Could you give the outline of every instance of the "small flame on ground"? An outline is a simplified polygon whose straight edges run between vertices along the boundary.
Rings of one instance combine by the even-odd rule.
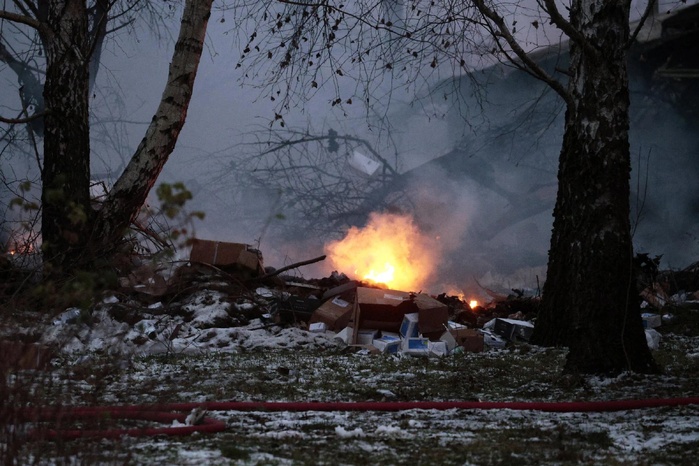
[[[325,251],[333,267],[340,271],[354,271],[356,278],[383,284],[394,289],[414,291],[422,289],[433,271],[439,254],[431,239],[419,230],[409,215],[384,214],[374,213],[370,215],[368,224],[363,228],[351,227],[343,239],[325,245]]]
[[[466,294],[459,288],[452,286],[450,286],[447,291],[447,295],[452,296],[456,296],[459,300],[463,302],[467,302]],[[472,299],[468,301],[471,310],[480,305],[479,304],[478,300]]]

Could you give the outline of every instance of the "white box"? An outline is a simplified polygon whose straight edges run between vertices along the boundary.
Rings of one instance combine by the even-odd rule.
[[[339,332],[335,335],[334,340],[341,342],[342,342],[348,345],[351,344],[353,335],[353,328],[349,327],[345,327],[344,329]]]
[[[445,342],[447,346],[448,351],[450,352],[454,350],[454,349],[457,345],[457,343],[454,337],[451,333],[452,332],[447,331],[440,337],[440,341]]]
[[[431,355],[441,356],[445,356],[449,354],[449,350],[446,341],[429,341],[428,346],[429,351]]]
[[[397,333],[385,331],[381,331],[381,339],[388,339],[400,341],[401,339],[400,335]]]
[[[405,314],[402,322],[400,328],[400,336],[405,339],[418,337],[418,313],[408,313],[410,314]]]
[[[382,338],[373,340],[372,345],[383,353],[392,354],[396,354],[400,348],[401,343],[400,339],[385,339],[383,336]]]
[[[313,333],[324,333],[327,329],[327,324],[323,322],[317,322],[315,323],[311,323],[309,326],[309,331]]]
[[[372,176],[378,169],[381,165],[380,163],[362,154],[355,150],[352,155],[349,159],[349,163],[351,167],[359,171],[364,173],[369,176]]]
[[[496,318],[492,331],[501,337],[506,340],[513,341],[521,340],[528,341],[530,339],[534,329],[534,325],[528,321],[518,320],[503,318]]]
[[[422,338],[418,337],[412,338],[403,338],[401,345],[401,351],[406,354],[413,355],[429,355],[430,350],[429,347],[430,340],[427,338]]]
[[[500,337],[487,330],[480,330],[484,337],[484,344],[487,346],[497,348],[504,348],[506,345],[506,341]]]
[[[374,339],[378,338],[378,330],[368,329],[360,329],[357,335],[356,343],[360,345],[371,345]]]

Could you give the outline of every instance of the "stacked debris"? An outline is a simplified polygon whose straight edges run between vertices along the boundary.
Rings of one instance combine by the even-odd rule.
[[[264,267],[263,257],[260,251],[248,245],[204,240],[194,240],[189,261],[170,272],[146,264],[122,279],[122,293],[133,296],[133,301],[148,302],[147,308],[136,306],[126,300],[110,305],[109,312],[112,318],[139,328],[154,328],[150,335],[144,329],[143,338],[155,338],[159,333],[153,323],[162,315],[179,316],[184,324],[190,324],[199,318],[192,312],[191,295],[204,290],[218,294],[210,297],[222,311],[205,323],[199,322],[198,328],[246,326],[257,319],[260,326],[293,326],[313,332],[334,336],[335,341],[379,353],[400,353],[412,355],[444,355],[457,351],[482,351],[486,347],[504,347],[507,341],[525,340],[529,334],[512,332],[500,324],[495,327],[483,325],[501,318],[522,318],[523,314],[531,315],[535,308],[529,298],[511,296],[494,300],[487,308],[479,307],[473,309],[459,298],[443,294],[435,297],[422,293],[386,289],[349,278],[342,273],[334,272],[326,278],[308,280],[283,274],[286,270],[320,260],[324,257],[291,265],[278,270]]]

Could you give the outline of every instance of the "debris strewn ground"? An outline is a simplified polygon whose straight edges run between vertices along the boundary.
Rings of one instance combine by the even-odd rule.
[[[13,403],[85,406],[217,401],[391,401],[438,400],[493,401],[558,401],[698,397],[696,379],[699,374],[699,304],[691,293],[667,288],[661,305],[646,300],[644,323],[660,337],[652,348],[656,359],[664,369],[663,375],[622,374],[614,379],[561,375],[565,351],[531,346],[526,339],[539,299],[519,289],[506,294],[489,290],[493,301],[474,309],[457,297],[444,294],[429,297],[446,307],[447,328],[426,339],[438,341],[450,330],[462,349],[441,357],[433,352],[415,357],[409,352],[382,353],[375,340],[390,332],[371,333],[371,344],[348,345],[330,325],[313,328],[313,314],[324,303],[368,285],[353,282],[339,272],[314,281],[275,273],[269,269],[245,277],[210,264],[181,264],[169,271],[146,267],[122,281],[122,288],[106,294],[90,309],[69,308],[53,316],[27,313],[4,320],[2,344],[5,360],[4,410]],[[521,464],[688,464],[699,451],[699,406],[689,406],[614,413],[549,413],[503,410],[434,411],[414,410],[392,413],[359,412],[353,413],[209,412],[229,425],[225,433],[177,438],[127,438],[120,441],[24,442],[21,434],[7,437],[11,424],[4,423],[4,454],[13,454],[19,464],[39,459],[51,462],[207,464],[337,464],[339,454],[343,464],[402,463],[418,457],[430,464],[498,464],[516,461]],[[461,328],[480,332],[481,352],[469,352]],[[106,426],[121,426],[128,421],[111,420]],[[485,344],[490,336],[502,342]],[[328,290],[341,292],[327,297]]]

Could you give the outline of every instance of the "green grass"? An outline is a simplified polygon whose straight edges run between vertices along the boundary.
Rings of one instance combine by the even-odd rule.
[[[361,354],[349,349],[330,351],[265,351],[119,358],[102,354],[80,362],[68,358],[56,361],[50,372],[28,371],[7,374],[2,407],[38,404],[100,405],[219,401],[408,401],[412,400],[559,401],[698,396],[699,358],[690,355],[697,350],[697,337],[667,334],[655,356],[666,372],[660,375],[623,374],[613,379],[562,375],[565,351],[518,344],[505,350],[432,359]],[[220,434],[64,442],[31,442],[8,434],[11,423],[2,423],[3,456],[13,464],[271,464],[495,464],[686,464],[699,453],[696,431],[683,426],[699,424],[699,406],[603,414],[579,414],[473,410],[441,412],[418,410],[393,413],[331,413],[217,412],[209,414],[226,421],[228,429]],[[660,447],[636,450],[623,446],[627,433],[655,441],[668,438]],[[132,427],[135,421],[110,420],[111,427]],[[337,429],[357,435],[341,436]]]

